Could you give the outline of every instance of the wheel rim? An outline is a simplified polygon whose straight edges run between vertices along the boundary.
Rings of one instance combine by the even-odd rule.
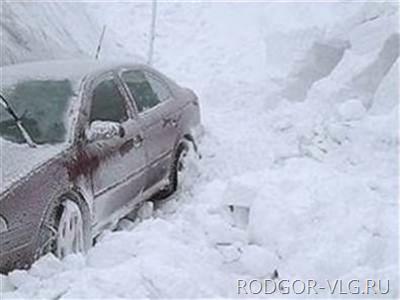
[[[60,258],[62,258],[69,254],[82,252],[84,251],[83,228],[83,221],[81,212],[78,205],[74,202],[70,200],[63,201],[63,210],[58,228],[56,255]]]
[[[186,165],[187,150],[186,152],[184,149],[180,155],[177,164],[177,179],[178,185],[182,185],[183,179],[184,181],[184,176]]]

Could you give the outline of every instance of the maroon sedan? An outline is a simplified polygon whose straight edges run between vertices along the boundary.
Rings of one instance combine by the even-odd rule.
[[[0,68],[0,114],[1,185],[0,194],[0,272],[5,273],[15,268],[27,268],[35,259],[48,252],[52,252],[61,258],[68,254],[87,250],[92,244],[93,239],[103,230],[114,224],[145,200],[166,197],[177,189],[178,174],[182,168],[182,159],[190,148],[196,149],[195,139],[200,123],[199,103],[195,94],[189,89],[181,87],[165,76],[150,67],[138,64],[101,63],[94,61],[49,61],[9,66]]]

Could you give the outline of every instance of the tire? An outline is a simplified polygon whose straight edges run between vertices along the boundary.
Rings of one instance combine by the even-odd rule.
[[[63,197],[51,204],[41,225],[39,234],[35,257],[35,260],[48,253],[52,253],[57,257],[61,259],[69,254],[76,253],[84,253],[91,247],[90,220],[89,218],[90,214],[88,208],[85,202],[79,198],[68,196]]]
[[[166,198],[170,196],[177,191],[179,184],[179,173],[184,171],[184,159],[186,156],[189,149],[188,145],[185,143],[180,143],[175,153],[173,162],[170,169],[169,176],[168,185],[163,189],[156,195],[156,200],[161,200]]]

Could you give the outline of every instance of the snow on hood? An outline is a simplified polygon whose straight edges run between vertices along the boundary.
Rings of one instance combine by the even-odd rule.
[[[1,193],[8,189],[14,183],[21,179],[35,169],[62,151],[65,147],[63,144],[51,146],[39,146],[35,148],[31,148],[26,144],[18,144],[10,142],[0,138],[1,165],[0,180],[0,193]]]

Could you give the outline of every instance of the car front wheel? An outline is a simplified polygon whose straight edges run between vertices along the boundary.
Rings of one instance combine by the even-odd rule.
[[[65,200],[62,204],[63,208],[58,226],[55,253],[57,257],[62,258],[69,254],[76,253],[80,253],[85,251],[84,238],[84,225],[83,220],[82,213],[77,203],[71,200]]]
[[[49,209],[41,226],[38,241],[38,245],[35,257],[36,259],[50,252],[61,259],[70,254],[77,253],[83,253],[89,248],[91,239],[90,236],[88,214],[87,205],[82,201],[74,200],[74,198],[64,197],[58,201],[55,201]]]

